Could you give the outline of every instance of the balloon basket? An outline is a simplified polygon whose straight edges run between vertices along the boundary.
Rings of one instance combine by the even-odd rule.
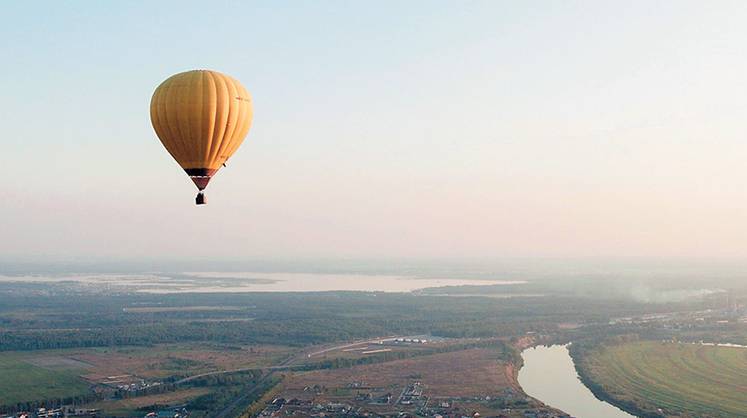
[[[195,201],[196,205],[203,205],[207,203],[207,200],[204,194],[204,193],[201,192],[197,194]]]

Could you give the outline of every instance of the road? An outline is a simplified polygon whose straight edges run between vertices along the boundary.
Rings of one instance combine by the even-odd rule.
[[[177,382],[177,384],[185,382],[204,376],[229,373],[252,370],[258,370],[258,369],[267,371],[265,375],[260,378],[252,389],[236,398],[220,412],[213,417],[216,418],[225,418],[248,397],[253,395],[269,381],[269,380],[276,371],[288,369],[293,362],[304,356],[305,352],[301,352],[292,356],[291,356],[284,360],[279,364],[274,366],[262,368],[243,368],[239,369],[205,373],[188,377]]]
[[[305,350],[298,353],[273,366],[257,367],[248,367],[226,370],[207,372],[189,376],[175,382],[178,385],[203,377],[207,376],[224,374],[255,370],[286,370],[290,368],[292,364],[298,361],[320,355],[329,352],[365,344],[377,343],[382,340],[398,338],[397,335],[381,337],[373,339],[362,340],[331,347],[309,353]]]
[[[185,383],[202,377],[216,375],[256,370],[271,370],[269,371],[285,370],[291,368],[290,364],[303,357],[304,353],[300,353],[293,356],[291,356],[277,365],[273,366],[257,367],[246,367],[234,369],[217,371],[207,372],[189,376],[175,382],[177,385]]]
[[[224,418],[240,405],[246,398],[255,394],[262,388],[263,389],[265,384],[267,383],[274,372],[269,372],[264,376],[259,379],[254,387],[247,392],[237,397],[233,401],[217,414],[213,417],[218,418]]]
[[[358,346],[359,345],[377,343],[383,340],[397,338],[397,336],[387,336],[373,339],[359,341],[342,345],[335,346],[314,352],[308,354],[307,356],[308,358],[312,357],[332,351]]]
[[[226,418],[235,409],[248,397],[253,395],[268,382],[276,371],[289,369],[295,362],[332,351],[338,350],[365,344],[376,343],[384,339],[398,338],[396,336],[389,336],[372,339],[357,341],[356,342],[335,346],[309,353],[305,350],[289,357],[276,365],[267,367],[250,367],[202,373],[184,378],[175,382],[178,385],[203,377],[208,376],[255,370],[262,370],[267,373],[260,378],[252,389],[234,399],[230,404],[213,416],[215,418]]]

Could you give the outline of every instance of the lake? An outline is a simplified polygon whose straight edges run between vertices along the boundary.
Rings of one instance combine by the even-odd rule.
[[[519,370],[518,381],[526,393],[550,406],[560,409],[577,418],[634,418],[635,416],[627,413],[608,403],[598,400],[580,380],[566,346],[558,345],[548,346],[540,346],[526,349],[522,353],[525,365]]]
[[[8,276],[0,275],[0,282],[53,283],[75,285],[93,290],[128,291],[159,294],[178,293],[208,293],[279,292],[363,291],[380,292],[410,292],[426,288],[449,286],[478,285],[512,285],[526,283],[525,281],[458,278],[422,278],[413,276],[393,275],[358,274],[284,273],[255,272],[184,272],[175,274],[163,273],[141,274],[93,274],[45,276]]]

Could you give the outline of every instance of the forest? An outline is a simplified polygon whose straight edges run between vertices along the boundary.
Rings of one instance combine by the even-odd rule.
[[[208,341],[224,343],[266,343],[298,346],[400,333],[417,333],[448,337],[494,337],[555,329],[558,323],[605,323],[611,318],[630,315],[646,310],[655,312],[676,309],[672,304],[652,305],[616,299],[607,300],[561,295],[550,298],[505,298],[447,297],[421,294],[350,292],[209,294],[154,295],[135,293],[109,295],[68,292],[59,293],[28,284],[2,284],[0,290],[0,309],[0,351],[155,344],[194,341]],[[200,310],[189,310],[193,306],[206,307]]]

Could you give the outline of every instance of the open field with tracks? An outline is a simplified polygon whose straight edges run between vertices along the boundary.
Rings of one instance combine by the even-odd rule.
[[[619,402],[631,404],[648,413],[668,416],[711,417],[747,417],[747,348],[709,346],[695,344],[645,341],[628,343],[596,349],[583,357],[582,367],[588,377],[608,395]]]

